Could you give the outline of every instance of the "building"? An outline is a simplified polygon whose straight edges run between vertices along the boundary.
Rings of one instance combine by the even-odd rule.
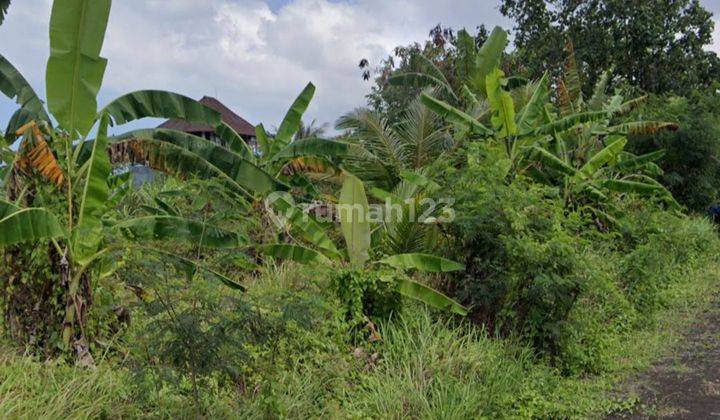
[[[255,131],[255,127],[250,123],[235,113],[217,99],[209,96],[204,96],[199,102],[221,114],[222,121],[238,133],[253,150],[257,150],[257,144]],[[228,146],[216,135],[214,127],[207,125],[196,123],[191,123],[183,120],[171,119],[161,124],[158,128],[170,129],[184,132],[206,138],[224,146]]]
[[[217,99],[212,97],[204,96],[199,102],[220,113],[222,121],[230,127],[243,138],[250,148],[256,153],[258,151],[255,131],[255,127],[250,123],[235,113]],[[157,128],[176,130],[202,137],[224,146],[228,145],[216,135],[214,127],[207,125],[196,123],[192,123],[182,120],[172,119],[164,122]],[[128,169],[133,173],[134,185],[139,186],[146,183],[151,182],[156,179],[157,173],[150,168],[143,165],[131,165]]]

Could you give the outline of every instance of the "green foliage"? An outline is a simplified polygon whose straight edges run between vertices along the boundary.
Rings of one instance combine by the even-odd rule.
[[[632,136],[629,149],[635,153],[644,154],[660,148],[667,151],[658,163],[663,172],[659,179],[669,189],[679,202],[694,211],[704,213],[710,205],[715,204],[718,199],[718,180],[720,180],[720,163],[715,158],[720,152],[720,121],[717,116],[717,108],[720,103],[720,96],[712,92],[695,92],[687,98],[675,97],[653,97],[645,108],[635,112],[643,117],[677,121],[680,130],[672,132],[665,131],[653,134]]]
[[[361,323],[367,318],[377,321],[389,318],[391,314],[399,312],[401,305],[401,296],[397,289],[397,285],[389,272],[349,269],[344,269],[332,278],[332,285],[344,307],[347,318],[355,323]]]
[[[578,66],[586,78],[575,77],[588,94],[604,72],[610,68],[613,74],[648,92],[661,93],[672,91],[681,94],[693,89],[709,86],[716,79],[719,65],[717,54],[704,49],[711,44],[714,24],[711,13],[699,1],[689,0],[635,4],[620,0],[605,0],[580,5],[574,0],[542,0],[538,1],[502,0],[500,9],[503,14],[513,20],[517,61],[534,78],[540,77],[546,70],[557,76],[568,66],[564,59],[562,46],[569,42],[574,43]]]
[[[95,122],[97,110],[97,96],[102,82],[107,60],[100,56],[110,11],[111,0],[58,0],[53,3],[50,24],[50,45],[51,53],[47,65],[46,80],[48,107],[60,124],[74,139],[77,133],[83,138]]]

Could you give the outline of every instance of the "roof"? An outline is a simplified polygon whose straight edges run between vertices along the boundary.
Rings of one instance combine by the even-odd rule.
[[[242,136],[255,136],[255,127],[250,123],[235,113],[217,99],[209,96],[204,96],[199,102],[217,111],[221,114],[222,121],[224,122]],[[171,119],[160,125],[159,128],[171,129],[186,132],[214,132],[214,128],[209,125],[189,122],[176,119]]]

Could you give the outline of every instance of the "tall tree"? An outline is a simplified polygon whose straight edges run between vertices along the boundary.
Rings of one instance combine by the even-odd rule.
[[[361,60],[362,77],[366,80],[370,80],[375,73],[374,84],[371,93],[367,96],[369,108],[387,114],[388,120],[393,123],[402,119],[402,113],[417,97],[422,90],[421,86],[403,86],[391,85],[388,80],[394,75],[402,73],[425,72],[429,61],[439,71],[451,86],[459,88],[460,82],[456,80],[456,67],[458,59],[459,42],[468,39],[474,40],[476,47],[481,46],[488,38],[490,32],[482,25],[477,27],[475,35],[469,35],[467,31],[461,30],[457,32],[450,28],[438,25],[429,31],[428,39],[421,44],[417,42],[404,46],[398,46],[393,50],[393,55],[389,56],[373,68],[373,64],[366,59]]]
[[[587,75],[583,85],[589,91],[605,69],[613,69],[615,76],[621,76],[629,83],[650,92],[679,92],[707,86],[720,74],[720,61],[715,53],[707,51],[703,48],[711,43],[714,26],[711,13],[702,7],[698,0],[648,0],[642,1],[610,0],[502,0],[501,13],[515,21],[515,43],[521,59],[531,77],[540,77],[546,69],[557,75],[564,60],[564,53],[560,47],[569,42],[573,43],[581,74]]]

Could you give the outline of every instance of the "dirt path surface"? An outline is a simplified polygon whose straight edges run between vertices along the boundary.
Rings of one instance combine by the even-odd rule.
[[[720,419],[720,296],[716,296],[712,307],[700,315],[695,323],[690,329],[685,339],[672,354],[635,379],[633,387],[636,393],[641,397],[638,413],[623,417],[636,419],[657,418]]]

